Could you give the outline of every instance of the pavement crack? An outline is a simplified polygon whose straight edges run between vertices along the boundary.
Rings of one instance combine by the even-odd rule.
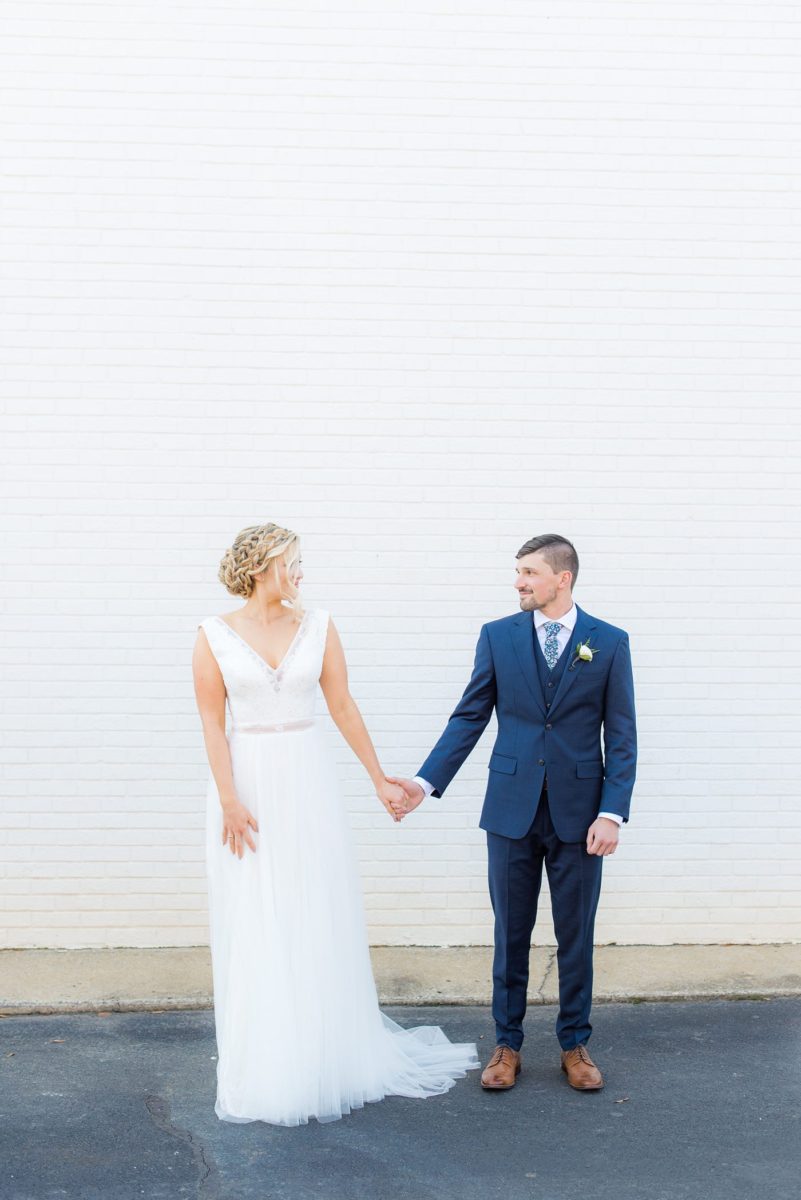
[[[540,988],[540,998],[544,1000],[546,993],[546,989],[557,960],[557,949],[555,948],[549,952],[549,956]]]
[[[206,1157],[206,1149],[194,1136],[191,1132],[174,1124],[170,1117],[170,1107],[168,1101],[162,1096],[149,1092],[145,1097],[145,1104],[152,1120],[162,1131],[182,1142],[187,1146],[193,1158],[194,1164],[198,1172],[197,1189],[198,1200],[215,1200],[219,1195],[219,1175],[213,1159]]]

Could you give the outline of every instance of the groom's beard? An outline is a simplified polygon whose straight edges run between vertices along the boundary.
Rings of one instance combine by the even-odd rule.
[[[535,611],[540,609],[556,598],[556,592],[551,596],[546,597],[538,602],[532,594],[525,594],[519,593],[520,607],[522,611]]]

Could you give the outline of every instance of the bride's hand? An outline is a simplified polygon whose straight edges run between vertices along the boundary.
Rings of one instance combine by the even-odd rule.
[[[244,853],[244,844],[247,844],[254,853],[257,848],[250,831],[250,827],[258,833],[258,824],[256,820],[246,807],[239,800],[223,807],[223,820],[222,839],[223,845],[228,844],[231,851],[241,859]]]
[[[388,812],[395,822],[400,822],[405,812],[405,793],[401,787],[384,778],[376,788],[376,794]]]

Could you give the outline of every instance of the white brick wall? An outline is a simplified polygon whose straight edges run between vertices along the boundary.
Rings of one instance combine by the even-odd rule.
[[[799,782],[799,439],[798,10],[788,3],[453,1],[413,9],[394,3],[75,3],[5,3],[0,115],[4,146],[3,265],[3,833],[0,876],[3,946],[185,945],[207,940],[202,834],[205,764],[188,667],[197,620],[233,606],[214,578],[220,554],[242,525],[273,518],[303,533],[307,603],[331,608],[345,639],[355,693],[388,769],[416,770],[461,692],[481,622],[514,611],[513,554],[527,536],[557,528],[576,540],[582,559],[578,603],[631,632],[640,715],[641,763],[632,819],[606,868],[597,940],[627,943],[796,941],[801,913]],[[490,730],[447,794],[395,829],[371,797],[366,777],[340,741],[337,758],[358,838],[374,942],[489,942],[483,834],[477,829]],[[545,915],[536,937],[553,936]]]

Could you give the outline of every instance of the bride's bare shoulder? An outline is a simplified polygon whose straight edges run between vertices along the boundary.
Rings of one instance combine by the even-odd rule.
[[[216,614],[208,619],[213,622],[221,622],[227,625],[236,631],[241,619],[241,609],[220,614]]]

